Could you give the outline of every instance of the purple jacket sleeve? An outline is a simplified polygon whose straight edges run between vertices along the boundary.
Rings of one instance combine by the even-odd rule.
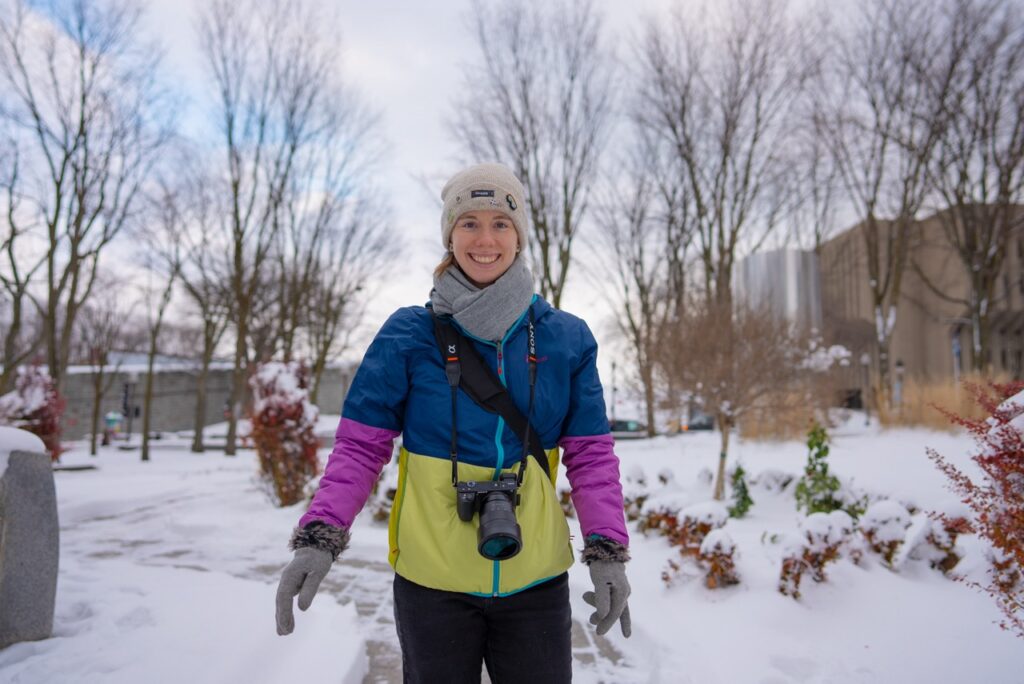
[[[584,537],[596,534],[609,538],[628,546],[629,540],[624,517],[622,489],[619,474],[619,461],[613,450],[614,440],[609,433],[591,436],[563,437],[559,443],[563,450],[563,461],[571,488],[571,495]]]
[[[349,528],[358,512],[362,509],[384,465],[390,461],[393,449],[393,441],[400,433],[394,430],[372,427],[347,418],[342,418],[336,431],[335,444],[329,458],[317,492],[308,511],[299,519],[300,528],[313,521],[320,521],[336,527]]]

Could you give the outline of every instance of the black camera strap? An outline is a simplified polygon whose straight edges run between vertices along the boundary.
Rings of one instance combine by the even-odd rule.
[[[507,389],[486,363],[472,343],[451,324],[448,318],[440,316],[432,312],[435,336],[445,364],[446,377],[451,388],[452,428],[451,451],[453,484],[458,481],[457,461],[456,395],[459,387],[480,406],[487,411],[501,416],[515,433],[523,436],[524,449],[518,477],[520,484],[525,473],[527,455],[531,453],[550,479],[550,471],[545,452],[537,433],[515,405]],[[530,396],[528,414],[532,416],[537,366],[533,312],[530,308],[528,317],[529,373]]]

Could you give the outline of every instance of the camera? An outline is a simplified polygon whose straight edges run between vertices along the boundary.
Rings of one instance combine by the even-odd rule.
[[[521,531],[516,519],[514,510],[519,501],[517,476],[513,473],[503,473],[498,480],[456,482],[456,507],[459,518],[466,523],[472,521],[474,514],[479,513],[478,542],[478,551],[484,557],[491,560],[506,560],[516,555],[522,548]]]

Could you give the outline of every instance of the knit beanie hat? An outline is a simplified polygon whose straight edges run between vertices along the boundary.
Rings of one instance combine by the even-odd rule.
[[[528,234],[524,200],[525,192],[521,183],[508,167],[494,162],[471,166],[454,175],[446,184],[441,193],[443,204],[441,222],[443,246],[448,249],[454,224],[460,215],[473,210],[491,210],[503,212],[510,217],[518,235],[520,248],[526,249]]]

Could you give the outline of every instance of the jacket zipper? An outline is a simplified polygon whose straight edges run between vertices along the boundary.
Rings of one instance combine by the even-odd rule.
[[[464,331],[469,337],[494,346],[497,352],[497,367],[499,378],[503,385],[507,387],[507,383],[503,371],[503,346],[528,312],[524,312],[508,331],[502,340],[495,342],[484,340]],[[504,419],[499,415],[495,440],[497,449],[497,461],[494,475],[491,479],[498,479],[504,460],[504,451],[501,438],[504,426]],[[499,597],[500,575],[500,561],[494,560],[493,565],[492,597]],[[536,298],[531,300],[530,307]]]

